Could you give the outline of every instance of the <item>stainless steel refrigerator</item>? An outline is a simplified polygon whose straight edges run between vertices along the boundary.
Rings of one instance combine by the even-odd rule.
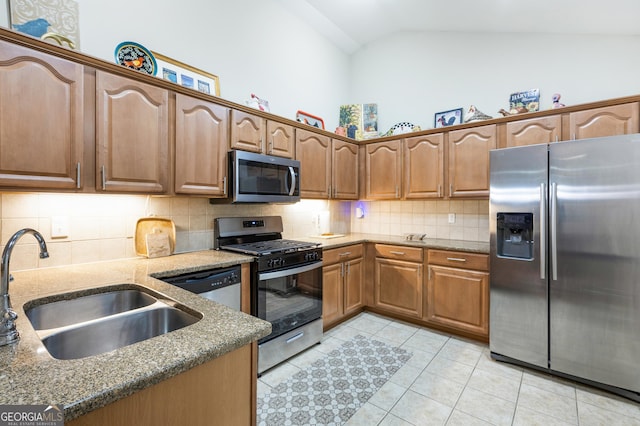
[[[640,389],[640,134],[493,150],[490,154],[490,236],[491,258],[490,307],[490,349],[495,359],[520,363],[585,381],[638,400]]]

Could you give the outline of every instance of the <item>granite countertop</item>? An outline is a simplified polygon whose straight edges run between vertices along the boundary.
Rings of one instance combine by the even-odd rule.
[[[0,347],[0,404],[60,404],[64,406],[65,420],[70,420],[239,348],[269,334],[271,330],[270,323],[210,301],[154,278],[251,262],[252,257],[219,251],[209,250],[153,259],[139,258],[19,272],[14,273],[15,280],[10,283],[10,296],[13,307],[19,316],[16,324],[21,337],[17,344]],[[185,306],[202,314],[202,319],[190,326],[106,353],[75,360],[57,360],[50,356],[39,339],[24,312],[23,305],[29,301],[69,292],[84,291],[91,292],[92,288],[120,284],[137,284],[175,300]]]
[[[454,240],[427,238],[423,240],[408,240],[404,237],[399,236],[375,234],[361,234],[355,233],[333,238],[317,237],[306,237],[294,238],[300,240],[316,242],[320,243],[323,249],[337,248],[353,244],[366,242],[377,243],[401,245],[424,248],[460,251],[485,254],[489,254],[489,243],[458,240]]]

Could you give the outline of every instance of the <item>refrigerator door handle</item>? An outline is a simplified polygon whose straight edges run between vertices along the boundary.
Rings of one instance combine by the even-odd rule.
[[[546,279],[546,255],[547,225],[546,196],[546,184],[541,182],[540,187],[540,277],[542,280]]]
[[[556,182],[550,184],[550,233],[551,267],[551,279],[557,282],[557,191]]]

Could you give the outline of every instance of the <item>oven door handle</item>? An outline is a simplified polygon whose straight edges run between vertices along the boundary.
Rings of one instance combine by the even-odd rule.
[[[261,281],[278,278],[284,277],[310,271],[322,267],[322,262],[314,262],[314,263],[294,268],[276,271],[272,272],[260,273],[258,275],[258,280]]]

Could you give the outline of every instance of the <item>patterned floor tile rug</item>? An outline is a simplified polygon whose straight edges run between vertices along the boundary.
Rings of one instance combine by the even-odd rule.
[[[268,394],[258,398],[257,405],[257,421],[260,426],[306,425],[342,425],[401,367],[405,364],[412,354],[406,350],[358,335],[328,354],[312,363],[310,367],[297,373],[271,390]]]

